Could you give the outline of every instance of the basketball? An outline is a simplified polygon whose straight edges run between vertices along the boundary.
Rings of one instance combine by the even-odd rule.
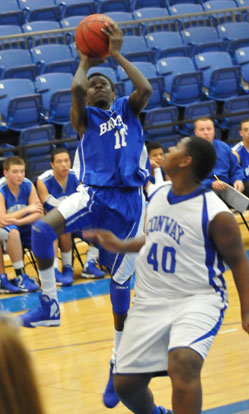
[[[109,49],[109,40],[107,36],[100,30],[105,27],[105,22],[111,23],[115,23],[111,18],[106,15],[102,14],[93,14],[84,18],[79,24],[76,30],[75,36],[76,44],[77,48],[84,54],[90,57],[103,58],[109,56],[108,47]]]

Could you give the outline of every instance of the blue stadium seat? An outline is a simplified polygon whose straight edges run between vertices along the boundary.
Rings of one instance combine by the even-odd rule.
[[[238,7],[245,7],[249,6],[249,0],[235,0],[237,4]]]
[[[88,72],[88,76],[93,73],[97,72],[98,73],[102,73],[110,79],[113,83],[115,87],[115,90],[117,97],[121,97],[125,95],[125,90],[123,82],[118,79],[116,71],[113,68],[109,67],[95,66],[97,67],[91,67]]]
[[[41,45],[30,49],[31,56],[33,61],[37,66],[39,74],[55,72],[67,72],[74,74],[76,69],[76,64],[75,60],[72,55],[71,50],[67,45],[48,44],[46,45]]]
[[[179,4],[190,3],[201,4],[204,2],[201,0],[166,0],[166,6],[168,7],[173,6]]]
[[[142,8],[134,10],[133,15],[134,19],[137,20],[152,18],[157,18],[157,17],[161,18],[169,15],[168,11],[166,8],[154,7],[144,7],[146,8]],[[159,20],[155,20],[155,21],[143,23],[142,25],[144,34],[157,31],[167,31],[171,23],[167,23]]]
[[[152,86],[153,90],[152,96],[145,110],[152,108],[164,106],[165,102],[163,98],[163,81],[162,77],[158,76],[155,65],[151,63],[147,62],[133,62],[134,66],[136,66],[150,82]],[[125,90],[125,95],[130,95],[134,89],[133,85],[123,68],[119,66],[117,69],[118,70],[119,78],[124,82]]]
[[[51,144],[51,141],[55,140],[56,134],[55,128],[52,124],[44,125],[22,129],[20,133],[18,145],[22,147],[33,144],[37,144],[37,146],[32,148],[23,149],[23,157],[26,162],[26,172],[27,176],[31,178],[32,181],[35,181],[35,178],[46,170],[50,168],[50,153],[54,146]]]
[[[70,44],[74,42],[75,40],[75,31],[80,22],[82,21],[85,16],[79,15],[81,16],[72,16],[66,17],[60,21],[60,24],[63,29],[67,28],[69,29],[68,32],[64,33],[66,40],[67,44]],[[75,28],[75,30],[72,30],[72,28]]]
[[[32,59],[29,50],[19,49],[7,49],[9,50],[4,50],[0,52],[0,79],[21,78],[27,78],[33,80],[37,74],[37,69],[36,65],[32,61]]]
[[[170,125],[162,127],[152,128],[147,128],[150,126],[157,126],[161,124],[168,123],[172,123],[178,121],[178,108],[172,105],[167,107],[151,109],[151,110],[146,112],[143,125],[146,140],[151,141],[156,141],[161,143],[165,151],[167,151],[167,148],[176,144],[181,137],[178,131],[178,125]]]
[[[166,4],[166,0],[133,0],[132,5],[132,10],[147,7],[167,7]]]
[[[242,95],[244,96],[232,97],[230,98],[225,101],[222,110],[222,120],[220,123],[220,127],[229,129],[234,127],[239,124],[243,119],[247,119],[248,118],[249,110],[249,95]],[[228,116],[228,114],[232,114],[232,116]],[[244,112],[244,114],[240,113]]]
[[[62,143],[62,146],[67,149],[70,155],[71,161],[73,163],[75,152],[79,143],[79,141],[77,138],[77,133],[75,129],[73,127],[71,122],[69,121],[69,122],[64,124],[62,128],[61,135],[61,139],[74,139],[74,141]]]
[[[97,12],[100,13],[104,13],[118,11],[131,11],[131,4],[130,0],[98,0],[97,5]]]
[[[182,39],[184,44],[189,47],[191,56],[193,56],[199,53],[210,51],[224,51],[224,45],[223,41],[219,38],[218,33],[215,27],[189,27],[181,32]]]
[[[97,12],[97,4],[98,3],[93,0],[55,0],[55,3],[60,6],[61,10],[61,15],[62,19],[66,17],[73,16],[77,16],[81,15],[82,16],[92,14]]]
[[[17,38],[15,39],[10,39],[0,40],[0,49],[19,48],[25,48],[25,46],[29,47],[27,41],[23,40],[23,38]],[[17,25],[2,25],[0,26],[1,32],[1,36],[5,36],[14,35],[16,34],[19,35],[23,33],[21,27]]]
[[[248,46],[249,46],[249,22],[233,22],[224,24],[217,26],[217,30],[220,38],[225,42],[226,50],[232,55],[234,54],[235,50],[241,47]]]
[[[19,7],[18,4],[17,0],[10,0],[6,1],[2,0],[0,3],[0,25],[22,25],[24,21],[24,15],[22,11]]]
[[[208,52],[196,55],[195,60],[196,68],[202,72],[203,76],[203,91],[205,92],[206,96],[212,99],[223,101],[230,97],[239,95],[240,89],[240,70],[239,66],[234,66],[230,55],[226,52]]]
[[[155,63],[159,59],[164,57],[177,56],[188,56],[188,47],[184,45],[181,36],[179,32],[164,31],[162,32],[154,32],[149,34],[145,36],[145,39],[149,48],[154,51],[154,55]]]
[[[3,131],[9,129],[18,131],[29,126],[37,125],[41,123],[42,104],[41,97],[35,90],[34,84],[31,80],[25,79],[9,79],[0,81],[0,116],[1,114],[0,129]]]
[[[136,35],[140,34],[139,28],[139,24],[125,24],[123,25],[119,22],[132,21],[135,23],[133,16],[131,12],[126,12],[118,11],[116,12],[106,12],[105,14],[112,18],[114,21],[118,22],[119,26],[122,30],[124,35]]]
[[[194,123],[192,122],[187,121],[193,119],[194,120],[202,116],[213,117],[216,115],[217,109],[217,105],[215,101],[210,99],[208,99],[208,100],[195,103],[193,103],[185,107],[184,114],[184,124],[180,131],[183,136],[190,135],[194,133]]]
[[[46,33],[52,30],[57,30],[61,28],[60,23],[55,21],[50,21],[38,20],[40,21],[29,22],[23,25],[22,29],[24,33],[30,33],[30,37],[28,39],[28,43],[30,48],[40,45],[55,43],[65,44],[65,36],[61,33]],[[40,35],[33,35],[33,32],[39,32],[43,31],[44,33]]]
[[[163,58],[158,60],[157,64],[157,68],[158,74],[164,78],[164,92],[168,103],[183,107],[190,104],[201,100],[202,97],[201,88],[202,77],[201,72],[197,71],[196,70],[192,61],[189,57],[171,57],[167,58]]]
[[[147,44],[143,36],[123,36],[122,54],[130,61],[139,61],[152,62],[154,61],[153,56],[154,58],[154,54],[152,50],[148,48]]]
[[[59,6],[54,3],[54,0],[17,0],[19,1],[20,9],[23,10],[25,18],[25,22],[40,20],[53,20],[57,21],[61,20],[61,15]]]
[[[201,13],[203,12],[203,8],[201,4],[193,3],[180,3],[169,7],[169,14],[173,16],[176,16],[181,14],[186,16],[177,19],[179,29],[182,30],[189,27],[198,26],[208,25],[211,21],[211,17],[199,16],[192,17],[188,16],[189,14],[196,13]]]
[[[249,47],[244,47],[236,50],[234,56],[234,60],[235,64],[239,65],[241,70],[241,88],[243,89],[244,93],[249,93]]]
[[[218,12],[219,10],[231,9],[235,9],[234,11],[234,15],[236,19],[240,19],[240,13],[236,11],[237,6],[236,1],[232,0],[209,0],[211,1],[207,1],[203,2],[203,7],[205,11],[214,11],[212,15],[215,23],[216,25],[221,24],[227,22],[231,22],[233,19],[233,12],[229,11],[223,12]],[[216,10],[217,12],[216,14],[215,12]]]
[[[73,77],[73,75],[69,73],[48,73],[36,77],[35,84],[37,93],[41,94],[44,116],[45,121],[49,123],[63,124],[69,121],[70,115],[70,110],[72,102],[72,97],[71,88]]]

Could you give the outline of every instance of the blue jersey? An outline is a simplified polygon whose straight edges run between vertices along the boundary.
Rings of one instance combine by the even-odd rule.
[[[87,115],[87,129],[78,146],[75,157],[74,168],[80,181],[86,185],[101,187],[126,187],[136,188],[143,185],[150,174],[146,167],[147,159],[147,151],[144,145],[144,137],[141,124],[139,120],[135,115],[128,102],[129,97],[123,97],[115,101],[109,111],[94,107],[86,107]]]
[[[207,178],[202,181],[204,185],[211,188],[212,186],[212,182],[216,180],[215,175],[222,181],[226,182],[228,184],[233,185],[236,180],[240,180],[243,181],[245,177],[244,172],[241,166],[239,165],[237,157],[232,153],[231,148],[227,144],[222,141],[214,139],[213,144],[215,148],[217,156],[217,160],[215,166]]]
[[[249,181],[249,153],[242,141],[241,141],[232,148],[235,151],[239,154],[240,158],[240,163],[244,171],[246,181]]]
[[[75,192],[79,184],[79,181],[75,173],[71,168],[69,172],[65,189],[61,186],[54,176],[54,171],[51,169],[46,171],[38,177],[45,185],[47,189],[49,194],[53,196],[55,198],[61,201],[67,197]],[[47,211],[51,210],[54,206],[45,201],[44,206]]]
[[[2,194],[5,200],[6,210],[7,213],[11,213],[19,210],[25,207],[29,204],[29,198],[31,191],[32,187],[32,183],[29,179],[25,178],[24,179],[22,183],[20,185],[18,195],[17,197],[10,191],[8,185],[7,185],[5,177],[0,178],[0,191]]]

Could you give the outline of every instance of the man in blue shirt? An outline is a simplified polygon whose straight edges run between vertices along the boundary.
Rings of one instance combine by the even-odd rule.
[[[215,139],[215,129],[214,124],[212,119],[208,117],[201,117],[196,119],[194,125],[194,132],[196,136],[203,138],[207,140],[213,144],[216,150],[217,156],[217,160],[215,166],[207,178],[203,180],[203,184],[212,189],[216,191],[219,191],[225,188],[224,182],[234,187],[237,191],[242,192],[244,191],[244,185],[243,181],[245,178],[243,169],[240,166],[236,157],[233,153],[230,148],[225,142]]]
[[[244,193],[248,198],[249,196],[249,118],[242,120],[240,126],[240,130],[239,132],[242,138],[242,141],[241,141],[234,146],[233,145],[232,150],[237,157],[240,165],[241,165],[244,171],[246,181],[244,182],[245,188]]]

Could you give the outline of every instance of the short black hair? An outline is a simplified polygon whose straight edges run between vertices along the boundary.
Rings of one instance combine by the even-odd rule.
[[[93,72],[95,73],[91,73],[87,78],[89,81],[92,77],[99,76],[103,77],[107,79],[111,86],[112,91],[115,92],[115,88],[114,84],[110,78],[104,74],[100,72]]]
[[[149,155],[151,151],[155,149],[158,149],[159,148],[163,150],[164,153],[164,150],[162,146],[159,142],[155,141],[146,141],[145,143],[147,150],[147,151]]]
[[[243,124],[247,122],[249,122],[249,118],[244,118],[246,119],[241,120],[240,125],[240,129],[241,129]]]
[[[210,142],[201,137],[197,137],[193,135],[185,138],[189,138],[185,143],[188,155],[192,156],[192,168],[194,173],[198,180],[202,181],[203,179],[207,177],[214,167],[216,162],[217,157],[216,152],[214,145]]]
[[[69,151],[66,149],[62,147],[58,148],[55,148],[52,152],[50,156],[50,161],[53,162],[54,162],[55,156],[58,154],[63,153],[67,153],[70,158],[70,156]]]

